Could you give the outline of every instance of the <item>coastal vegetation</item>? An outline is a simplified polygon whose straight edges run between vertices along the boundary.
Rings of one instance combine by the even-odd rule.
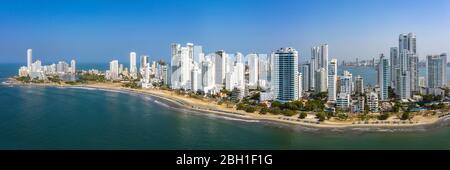
[[[22,77],[17,77],[16,80],[24,83],[30,83],[31,81],[31,80],[30,76],[20,76]]]
[[[135,89],[141,88],[140,87],[136,81],[128,81],[130,82],[126,82],[122,84],[123,87],[127,87]]]
[[[326,118],[326,113],[324,112],[320,112],[316,114],[316,117],[319,121],[323,122]]]
[[[300,119],[303,119],[307,117],[307,113],[305,112],[301,112],[299,116]]]
[[[389,112],[385,112],[381,113],[378,117],[378,120],[387,120],[390,116]]]
[[[90,81],[93,82],[106,82],[106,79],[104,75],[97,74],[85,73],[86,74],[81,74],[78,79],[77,82],[84,83],[86,83]]]

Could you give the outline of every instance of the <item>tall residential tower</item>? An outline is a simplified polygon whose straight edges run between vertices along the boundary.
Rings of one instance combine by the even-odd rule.
[[[283,102],[287,102],[293,100],[297,100],[299,95],[298,88],[299,83],[298,78],[298,53],[295,49],[291,48],[281,48],[275,52],[274,59],[274,75],[273,79],[274,91],[274,99]]]

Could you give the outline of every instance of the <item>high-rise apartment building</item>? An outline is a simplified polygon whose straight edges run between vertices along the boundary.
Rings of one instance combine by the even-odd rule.
[[[298,78],[298,53],[295,49],[291,48],[281,48],[275,52],[274,59],[273,57],[274,71],[273,83],[274,89],[274,96],[275,100],[283,102],[287,102],[293,100],[297,100],[299,95],[298,88],[299,83]]]
[[[331,60],[328,66],[328,101],[334,101],[336,100],[337,90],[336,85],[337,87],[337,59],[331,59]]]
[[[447,53],[443,53],[439,55],[427,55],[427,87],[430,88],[438,88],[446,86],[447,81],[446,78],[447,58]]]
[[[381,54],[380,57],[378,68],[378,76],[380,91],[380,98],[382,101],[387,100],[388,100],[388,88],[390,84],[390,80],[391,80],[389,75],[390,67],[389,60],[383,55],[385,54]]]

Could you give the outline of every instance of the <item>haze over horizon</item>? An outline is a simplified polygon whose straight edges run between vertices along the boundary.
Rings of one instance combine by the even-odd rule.
[[[91,0],[66,1],[46,0],[6,0],[0,2],[0,62],[26,62],[26,49],[33,48],[33,59],[39,59],[46,63],[75,58],[79,62],[108,62],[113,59],[117,59],[121,62],[128,62],[129,52],[133,50],[139,55],[148,54],[151,60],[170,59],[170,44],[176,42],[184,45],[188,42],[203,46],[205,53],[213,52],[222,49],[229,53],[241,52],[245,54],[252,52],[261,53],[268,53],[281,47],[292,47],[298,50],[302,62],[310,58],[310,47],[324,43],[329,44],[330,58],[337,58],[339,63],[343,60],[350,61],[375,58],[381,53],[389,57],[389,47],[398,46],[398,36],[402,33],[414,32],[417,36],[417,46],[420,59],[424,59],[427,54],[438,54],[450,51],[450,0],[380,0],[374,1],[358,0],[342,0],[338,1],[326,0],[214,0],[210,1],[196,0],[151,1],[137,0],[125,1]]]

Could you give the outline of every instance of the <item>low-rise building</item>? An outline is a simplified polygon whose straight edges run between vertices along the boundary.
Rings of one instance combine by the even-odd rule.
[[[363,113],[365,108],[364,109],[365,102],[365,98],[361,96],[358,97],[352,100],[351,108],[351,112],[356,113]]]
[[[367,97],[367,103],[370,111],[373,112],[379,112],[379,102],[377,93],[373,92],[371,92]]]
[[[343,110],[347,110],[351,107],[350,106],[351,101],[350,94],[346,93],[340,93],[337,95],[336,102],[336,107],[341,109]]]

